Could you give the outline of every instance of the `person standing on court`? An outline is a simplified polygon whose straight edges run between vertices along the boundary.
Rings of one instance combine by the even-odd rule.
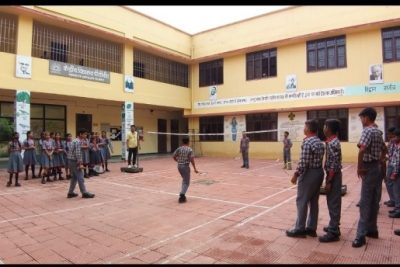
[[[357,229],[356,237],[352,244],[353,247],[360,247],[366,244],[366,238],[364,237],[378,238],[377,218],[382,187],[381,167],[381,161],[386,157],[386,147],[381,132],[374,124],[377,114],[376,109],[368,107],[360,111],[359,115],[363,128],[359,143],[358,142],[359,151],[358,156],[357,173],[358,177],[362,179],[361,189],[360,210],[360,216]]]
[[[291,163],[291,152],[292,144],[291,139],[288,138],[289,134],[288,130],[284,132],[283,147],[283,151],[284,165],[283,169],[285,169],[292,170]]]
[[[70,184],[69,190],[67,196],[69,198],[77,197],[79,195],[74,192],[77,182],[83,198],[92,198],[96,195],[87,191],[84,182],[84,175],[83,171],[84,167],[83,162],[81,146],[82,141],[86,139],[87,131],[83,128],[78,130],[78,137],[73,140],[69,149],[67,153],[68,162],[71,175]]]
[[[182,185],[179,199],[179,203],[183,203],[186,202],[186,197],[185,195],[188,189],[190,182],[190,170],[189,163],[191,163],[194,169],[195,173],[198,173],[198,169],[197,171],[195,164],[193,151],[191,147],[189,147],[189,137],[184,137],[182,140],[182,145],[174,151],[173,155],[173,159],[178,163],[178,170],[182,178]]]
[[[323,130],[326,137],[326,154],[324,167],[326,174],[325,187],[327,204],[330,217],[329,226],[322,228],[326,232],[325,236],[319,237],[319,242],[331,242],[339,240],[340,232],[341,204],[342,182],[342,162],[341,145],[337,136],[340,129],[340,121],[336,119],[327,119]]]
[[[137,155],[138,151],[138,146],[140,150],[140,146],[138,138],[138,132],[137,134],[135,125],[131,125],[131,130],[127,135],[126,144],[127,142],[128,158],[128,168],[137,167],[136,162]]]
[[[247,133],[243,131],[242,133],[242,137],[240,143],[240,153],[242,154],[243,166],[242,164],[241,168],[249,168],[249,154],[248,156],[249,148],[249,143],[250,141],[246,134]]]
[[[301,146],[301,152],[299,162],[291,181],[294,185],[298,181],[296,204],[297,208],[297,219],[294,228],[286,231],[286,235],[290,237],[305,237],[308,235],[314,237],[318,236],[316,232],[318,219],[320,187],[323,181],[324,175],[322,167],[322,162],[324,154],[324,146],[321,140],[317,137],[318,123],[316,120],[306,120],[304,130],[305,137]],[[308,206],[310,210],[307,221]]]

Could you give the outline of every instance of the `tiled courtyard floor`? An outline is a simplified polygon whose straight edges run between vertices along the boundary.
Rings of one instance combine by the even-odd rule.
[[[367,239],[367,245],[361,248],[352,248],[351,243],[354,238],[359,215],[357,206],[361,182],[356,178],[355,164],[344,164],[343,179],[348,188],[348,193],[342,198],[341,241],[322,245],[317,238],[308,237],[304,239],[288,238],[284,231],[292,227],[296,218],[296,186],[289,184],[293,171],[283,171],[281,162],[262,160],[250,160],[250,170],[240,168],[241,161],[227,158],[196,158],[198,170],[206,172],[200,175],[192,173],[192,180],[187,194],[188,202],[180,205],[177,201],[181,180],[175,164],[171,157],[142,159],[143,173],[132,174],[120,172],[121,163],[110,164],[111,172],[85,180],[87,188],[97,196],[93,199],[66,198],[69,181],[58,181],[41,185],[39,179],[23,181],[24,174],[20,174],[22,187],[5,187],[8,176],[5,169],[0,169],[0,263],[210,263],[396,263],[400,263],[400,237],[393,234],[394,229],[400,228],[400,220],[387,217],[389,208],[381,204],[378,221],[380,239]],[[325,196],[321,194],[318,230],[318,235],[323,235],[322,229],[329,221]],[[387,200],[387,194],[384,188],[381,200]]]

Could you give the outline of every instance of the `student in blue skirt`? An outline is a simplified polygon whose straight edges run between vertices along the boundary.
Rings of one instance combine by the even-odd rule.
[[[99,145],[102,156],[103,162],[102,167],[106,169],[104,170],[108,172],[110,171],[108,168],[108,161],[111,157],[111,155],[110,151],[113,152],[113,148],[111,142],[109,138],[107,138],[106,133],[107,132],[103,131],[101,133],[102,136],[101,136]]]
[[[27,131],[27,138],[23,143],[23,147],[24,151],[23,160],[25,167],[25,171],[26,177],[25,175],[25,180],[28,180],[28,176],[29,166],[31,166],[32,176],[32,178],[38,178],[35,174],[35,166],[37,161],[36,156],[35,146],[34,144],[33,135],[31,131]]]
[[[38,150],[38,155],[37,159],[40,165],[40,167],[38,177],[42,177],[42,169],[43,171],[42,162],[42,153],[43,141],[45,138],[45,131],[42,131],[40,137],[39,141],[37,142],[39,143]]]
[[[62,175],[62,169],[65,165],[64,154],[64,146],[61,140],[61,134],[58,132],[55,133],[55,138],[54,142],[55,146],[54,151],[54,167],[56,171],[55,170],[54,176],[54,180],[57,180],[57,172],[59,175],[59,180],[64,180],[64,178]]]
[[[46,181],[50,182],[54,181],[50,179],[51,169],[52,171],[53,165],[53,159],[54,147],[53,142],[50,138],[50,134],[46,130],[45,134],[45,138],[42,142],[42,154],[41,158],[42,162],[42,165],[44,172],[41,183],[45,185]],[[46,176],[47,178],[45,181]]]
[[[8,147],[9,159],[8,164],[9,180],[7,184],[7,187],[11,186],[13,174],[15,174],[15,186],[21,186],[18,182],[18,178],[19,172],[23,172],[23,162],[21,154],[22,146],[19,140],[19,134],[18,132],[14,132],[12,136],[12,140],[9,143]]]

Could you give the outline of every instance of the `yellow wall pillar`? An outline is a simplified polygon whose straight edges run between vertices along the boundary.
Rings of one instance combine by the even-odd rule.
[[[19,55],[31,56],[32,46],[32,42],[33,30],[32,32],[33,24],[33,19],[30,17],[23,16],[19,16],[18,22],[17,43],[17,50],[16,54]]]

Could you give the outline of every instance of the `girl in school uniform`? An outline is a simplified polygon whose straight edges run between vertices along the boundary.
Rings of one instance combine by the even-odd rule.
[[[38,155],[37,159],[40,165],[40,167],[38,177],[42,177],[42,168],[43,170],[42,163],[42,152],[43,140],[45,140],[45,131],[42,131],[40,137],[39,141],[37,142],[39,143],[38,150]]]
[[[89,148],[90,159],[89,172],[89,176],[98,176],[98,173],[93,170],[96,165],[100,165],[102,163],[100,151],[97,141],[98,141],[98,139],[97,135],[92,135],[94,136],[91,136]]]
[[[71,149],[72,143],[72,135],[69,133],[67,133],[66,138],[64,154],[65,162],[65,166],[66,178],[68,181],[71,177],[71,173],[69,169],[69,164],[67,155],[69,150]]]
[[[90,162],[89,153],[89,141],[86,137],[85,139],[80,139],[81,150],[82,154],[82,161],[84,168],[84,176],[85,178],[89,178],[87,170],[88,167]]]
[[[35,166],[37,161],[36,156],[35,146],[34,144],[33,135],[31,131],[27,131],[27,138],[23,143],[23,148],[25,151],[23,157],[23,162],[25,166],[25,171],[26,177],[25,175],[25,180],[28,180],[28,176],[29,166],[31,166],[32,176],[32,178],[37,178],[37,176],[35,176]]]
[[[54,147],[53,142],[50,138],[49,132],[45,131],[45,138],[42,143],[42,157],[41,155],[42,165],[44,172],[41,183],[45,185],[46,181],[50,182],[54,181],[50,179],[51,170],[53,167],[53,159]],[[46,176],[47,178],[45,181]]]
[[[18,132],[14,132],[12,136],[12,140],[9,142],[8,147],[9,158],[8,163],[9,180],[7,183],[7,187],[11,186],[13,174],[15,174],[15,186],[21,186],[18,182],[18,178],[19,172],[23,172],[23,162],[21,154],[22,146],[19,140],[19,134]]]
[[[59,180],[64,180],[64,177],[62,177],[62,169],[65,165],[64,154],[64,145],[61,140],[61,135],[58,131],[55,135],[54,144],[55,144],[54,149],[54,167],[56,172],[54,174],[54,180],[57,180],[57,172],[59,175]]]
[[[109,138],[107,138],[106,133],[105,131],[102,131],[99,145],[103,161],[102,167],[106,169],[104,170],[108,172],[110,171],[108,168],[108,161],[111,157],[111,155],[110,151],[113,152],[113,148],[111,142]]]

